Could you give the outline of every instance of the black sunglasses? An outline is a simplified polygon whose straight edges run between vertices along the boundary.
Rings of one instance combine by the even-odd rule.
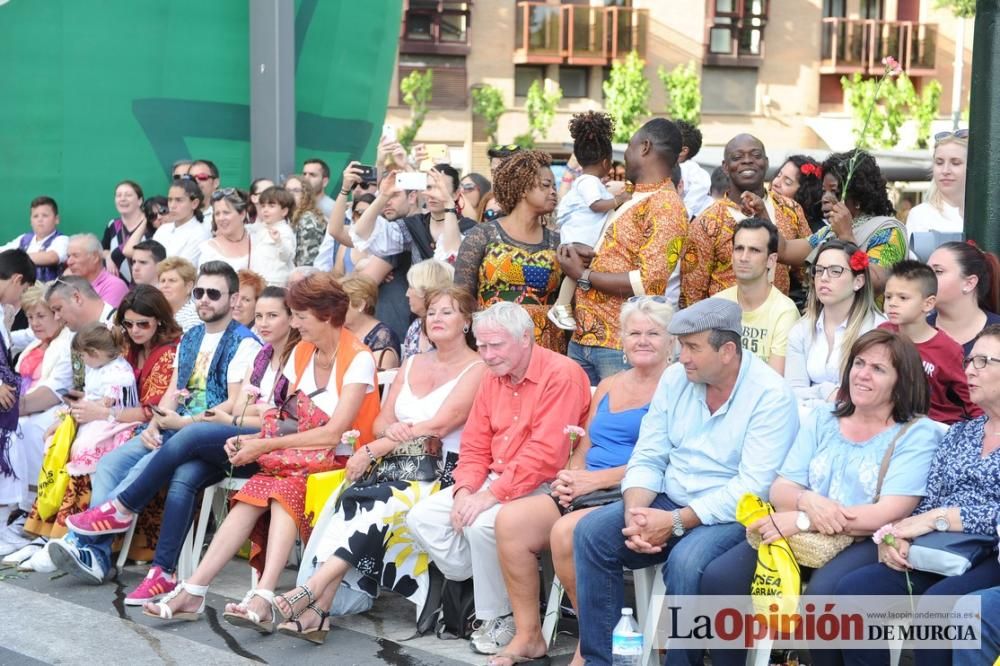
[[[969,129],[959,129],[954,131],[947,131],[936,133],[933,137],[935,141],[940,141],[946,138],[953,137],[961,139],[969,137]]]
[[[215,202],[227,197],[235,196],[242,201],[243,198],[240,192],[236,188],[230,187],[217,190],[212,194],[211,199],[214,203]]]
[[[219,301],[225,293],[217,289],[197,287],[193,289],[192,294],[195,300],[200,300],[207,295],[210,301]]]
[[[500,218],[503,215],[501,211],[494,209],[488,209],[484,211],[483,216],[484,221],[493,221]]]

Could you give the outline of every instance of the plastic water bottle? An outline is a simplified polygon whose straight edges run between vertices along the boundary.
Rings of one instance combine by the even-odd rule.
[[[631,608],[623,608],[621,618],[613,630],[612,641],[612,666],[640,666],[641,657],[643,648],[643,636],[639,631],[633,617],[633,612]]]

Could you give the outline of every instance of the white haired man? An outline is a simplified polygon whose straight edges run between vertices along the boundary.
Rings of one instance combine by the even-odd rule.
[[[584,426],[588,415],[590,395],[588,378],[578,363],[534,344],[534,324],[525,310],[515,303],[500,302],[474,316],[473,329],[480,355],[489,369],[477,393],[461,441],[461,456],[453,475],[454,485],[416,504],[405,520],[416,543],[426,551],[446,579],[459,581],[474,577],[476,616],[484,624],[472,637],[472,649],[483,654],[497,654],[514,636],[514,622],[497,551],[494,523],[502,504],[530,494],[548,493],[548,484],[564,466],[570,452],[570,441],[564,430],[567,425]]]
[[[128,291],[128,285],[121,279],[107,271],[103,255],[103,249],[100,242],[94,234],[79,234],[70,237],[68,246],[67,265],[67,273],[84,278],[90,283],[102,300],[113,308],[117,308]]]

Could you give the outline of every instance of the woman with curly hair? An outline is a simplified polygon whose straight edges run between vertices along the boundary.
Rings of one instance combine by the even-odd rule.
[[[574,115],[569,124],[569,131],[574,140],[574,154],[582,170],[560,202],[557,212],[556,223],[559,229],[562,243],[581,245],[590,250],[596,245],[609,215],[622,203],[632,197],[624,188],[624,181],[608,181],[614,191],[605,186],[602,180],[611,168],[614,121],[608,113],[590,111]],[[575,330],[576,323],[573,317],[572,302],[577,286],[576,280],[564,277],[557,302],[548,312],[549,319],[558,327],[565,330]]]
[[[814,232],[819,231],[825,224],[822,207],[823,186],[822,188],[823,171],[822,166],[814,159],[806,155],[790,155],[772,180],[771,190],[795,201],[801,205],[810,228]]]
[[[543,218],[554,210],[557,203],[555,179],[550,168],[551,158],[547,153],[535,150],[524,150],[514,153],[499,164],[494,173],[493,195],[506,215],[492,221],[485,221],[469,230],[459,249],[455,263],[455,284],[465,289],[478,300],[479,308],[484,309],[499,301],[517,302],[527,310],[535,324],[535,340],[550,350],[565,353],[566,336],[546,317],[549,307],[555,303],[562,275],[557,258],[559,235],[543,226]]]
[[[779,262],[795,266],[814,262],[818,249],[826,240],[834,238],[853,243],[865,250],[869,257],[874,287],[880,293],[884,284],[886,268],[907,257],[907,234],[904,226],[895,216],[895,211],[888,197],[886,182],[873,156],[866,152],[856,149],[848,152],[832,154],[822,165],[823,179],[822,211],[827,225],[806,239],[779,240]],[[853,165],[854,170],[843,196],[844,186]]]

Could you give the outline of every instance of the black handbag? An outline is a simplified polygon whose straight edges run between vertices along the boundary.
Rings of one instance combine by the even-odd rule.
[[[907,555],[907,559],[913,569],[945,576],[961,575],[993,554],[997,540],[992,536],[954,532],[931,532],[915,538]]]
[[[580,496],[571,501],[569,507],[569,511],[573,511],[581,509],[598,507],[613,503],[622,499],[622,494],[619,486],[595,491]]]
[[[437,436],[424,435],[398,444],[391,452],[372,464],[363,476],[355,482],[355,486],[363,487],[389,481],[402,481],[433,482],[439,478],[442,461],[442,442]]]

